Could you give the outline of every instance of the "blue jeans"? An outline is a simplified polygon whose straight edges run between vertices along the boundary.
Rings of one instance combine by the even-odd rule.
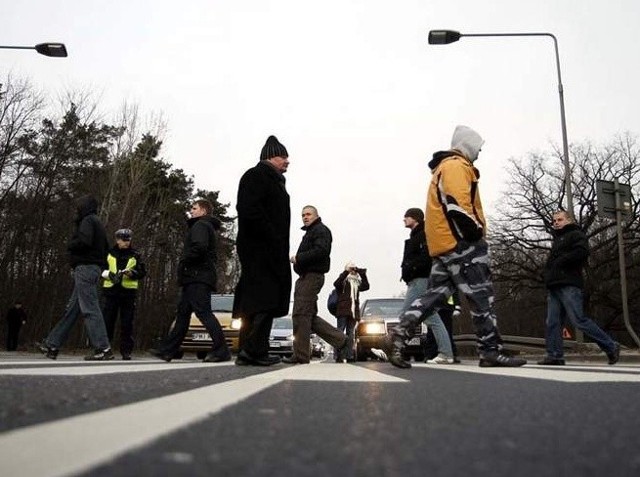
[[[443,321],[438,313],[435,311],[423,320],[433,334],[437,344],[438,352],[443,354],[450,358],[453,358],[453,352],[450,338]],[[428,278],[415,278],[408,283],[402,312],[404,313],[410,306],[413,302],[425,294],[428,287]]]
[[[583,290],[572,285],[550,289],[547,295],[546,340],[547,355],[552,358],[562,359],[563,355],[563,346],[562,329],[567,317],[574,326],[595,342],[606,353],[612,353],[615,349],[615,341],[598,326],[595,322],[585,315],[583,308]]]
[[[354,359],[354,345],[356,320],[350,317],[342,317],[338,316],[336,319],[337,323],[336,328],[342,332],[346,334],[348,345],[345,356],[339,356],[338,348],[334,348],[334,356],[336,360],[341,359],[339,360],[345,359],[350,360]]]
[[[110,346],[104,321],[99,302],[98,291],[101,269],[98,265],[77,265],[73,271],[74,287],[62,318],[51,331],[45,340],[45,344],[51,348],[60,349],[66,341],[70,332],[80,315],[84,316],[86,330],[92,347],[96,350],[108,350]]]

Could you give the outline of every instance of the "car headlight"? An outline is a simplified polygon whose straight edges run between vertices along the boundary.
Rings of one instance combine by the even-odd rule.
[[[294,341],[295,338],[293,334],[289,335],[286,338],[287,341]]]
[[[366,334],[370,334],[374,335],[375,334],[379,335],[382,334],[382,335],[386,334],[385,324],[377,322],[378,323],[367,323],[365,326],[364,330]]]
[[[231,321],[230,328],[234,330],[240,330],[242,324],[242,320],[239,318],[233,318]]]

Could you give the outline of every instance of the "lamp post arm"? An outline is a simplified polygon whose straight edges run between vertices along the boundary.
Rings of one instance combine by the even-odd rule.
[[[35,49],[35,47],[23,46],[4,46],[0,45],[0,49]]]
[[[553,39],[558,79],[558,88],[560,104],[561,122],[563,149],[564,176],[567,210],[574,219],[576,218],[574,213],[571,175],[566,124],[565,110],[563,88],[561,77],[561,73],[557,38],[553,34],[545,32],[533,32],[529,33],[482,33],[460,34],[460,37],[516,37],[539,36],[547,36]]]

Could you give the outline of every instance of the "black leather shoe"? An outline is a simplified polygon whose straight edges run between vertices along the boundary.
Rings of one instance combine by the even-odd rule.
[[[222,355],[223,356],[218,355],[212,351],[207,353],[207,354],[203,360],[203,362],[208,363],[214,363],[230,361],[231,360],[231,356],[230,354]]]
[[[269,366],[280,363],[280,358],[274,356],[272,357],[268,355],[263,357],[258,358],[250,355],[245,351],[241,350],[238,354],[236,361],[236,365],[244,365],[265,366]]]
[[[616,364],[619,360],[620,356],[620,344],[616,342],[615,345],[614,349],[612,353],[607,353],[608,361],[608,365],[612,365]]]
[[[538,365],[545,365],[560,366],[565,365],[565,360],[561,358],[555,358],[547,356],[545,358],[537,362]]]
[[[148,350],[148,353],[157,358],[163,360],[167,362],[169,362],[172,360],[173,356],[169,354],[161,352],[160,350],[154,349],[153,348]]]
[[[286,364],[294,364],[292,365],[299,364],[309,364],[309,362],[306,362],[298,360],[295,356],[292,356],[290,357],[281,358],[283,359],[281,361]]]

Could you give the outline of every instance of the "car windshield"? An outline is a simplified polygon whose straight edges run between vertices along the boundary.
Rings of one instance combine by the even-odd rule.
[[[293,329],[292,319],[288,317],[282,317],[280,318],[276,318],[273,322],[272,329]]]
[[[399,297],[398,299],[371,299],[366,301],[363,307],[363,310],[361,314],[363,318],[372,317],[398,317],[401,313],[402,308],[405,300]]]
[[[211,301],[212,311],[227,312],[232,312],[233,308],[234,295],[211,295]]]

